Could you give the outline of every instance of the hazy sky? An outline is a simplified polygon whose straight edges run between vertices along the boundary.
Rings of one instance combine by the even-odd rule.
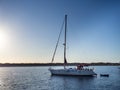
[[[55,46],[61,26],[63,22],[64,16],[66,13],[68,16],[68,22],[67,45],[67,58],[68,62],[119,62],[120,60],[120,1],[118,0],[0,0],[0,63],[47,63],[51,62],[51,60]],[[63,37],[61,37],[60,43],[58,49],[55,59],[55,62],[63,62]]]

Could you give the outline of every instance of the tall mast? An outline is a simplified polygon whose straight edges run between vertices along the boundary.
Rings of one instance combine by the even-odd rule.
[[[66,36],[67,32],[66,34],[67,30],[67,15],[65,15],[65,30],[64,43],[64,66],[67,62],[66,57]]]

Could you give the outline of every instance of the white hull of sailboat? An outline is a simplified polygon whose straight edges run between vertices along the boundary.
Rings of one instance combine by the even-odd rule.
[[[62,75],[75,76],[91,76],[98,75],[91,69],[84,69],[80,70],[74,69],[50,69],[51,74],[54,75]]]

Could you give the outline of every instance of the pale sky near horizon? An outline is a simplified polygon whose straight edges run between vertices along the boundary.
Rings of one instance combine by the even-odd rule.
[[[118,0],[0,0],[0,63],[47,63],[51,62],[52,57],[55,46],[58,36],[64,17],[65,14],[69,15],[68,16],[68,22],[67,45],[67,61],[71,63],[72,62],[116,62],[120,62],[120,1]],[[54,62],[63,62],[63,32],[62,35]]]

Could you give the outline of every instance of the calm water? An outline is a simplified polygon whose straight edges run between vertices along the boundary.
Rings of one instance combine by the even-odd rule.
[[[96,77],[75,77],[68,76],[70,77],[64,76],[51,76],[49,71],[48,70],[49,67],[0,67],[0,90],[120,90],[120,68],[119,70],[117,66],[97,66],[93,68],[95,68],[95,72],[99,75]],[[111,75],[108,77],[100,77],[99,74],[102,73],[106,73]]]

